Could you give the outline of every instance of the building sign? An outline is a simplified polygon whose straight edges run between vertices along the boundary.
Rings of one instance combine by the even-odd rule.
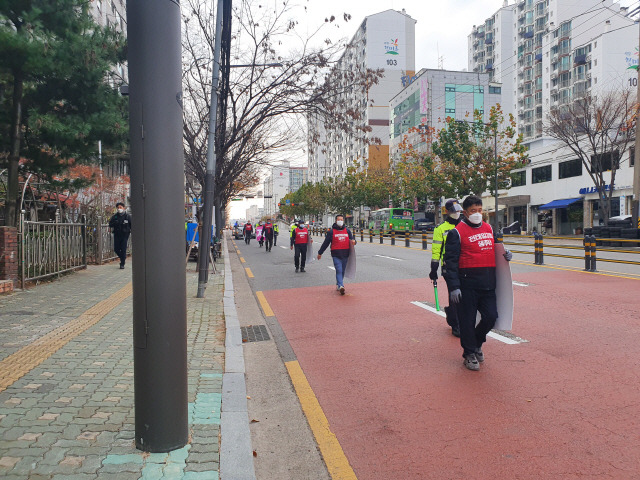
[[[636,47],[634,52],[625,51],[625,62],[627,66],[627,69],[638,70],[639,55],[639,51],[638,47]]]
[[[417,79],[417,75],[412,76],[412,77],[408,75],[405,75],[401,77],[401,79],[403,87],[407,87]]]
[[[598,193],[600,189],[595,186],[590,186],[592,187],[587,187],[579,189],[579,194],[582,195],[596,193]],[[616,186],[615,185],[614,190],[621,190],[634,188],[630,186]],[[604,189],[604,191],[608,192],[611,188],[611,185],[606,185]]]
[[[420,115],[424,115],[428,113],[428,80],[425,75],[425,77],[421,78],[420,83]],[[426,123],[426,120],[423,120],[423,123]]]
[[[626,196],[622,195],[618,198],[620,198],[620,213],[618,213],[622,216],[627,214],[626,211]]]
[[[385,54],[390,55],[399,55],[398,38],[394,38],[396,39],[392,39],[389,41],[385,42],[384,46],[385,50]]]
[[[406,42],[406,25],[404,15],[393,12],[368,17],[367,22],[366,40],[367,62],[369,68],[381,68],[387,71],[394,70],[398,71],[407,70],[407,53],[410,49]]]

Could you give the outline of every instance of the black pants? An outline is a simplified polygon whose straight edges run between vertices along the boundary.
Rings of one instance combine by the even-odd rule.
[[[450,303],[447,307],[443,307],[446,314],[446,320],[448,325],[453,329],[459,329],[459,323],[457,309],[457,305]],[[451,298],[450,297],[450,290],[448,284],[445,279],[445,283],[447,288],[447,299]]]
[[[306,257],[307,253],[307,244],[295,244],[294,247],[295,254],[294,257],[294,263],[296,268],[305,268]]]
[[[270,251],[272,247],[273,239],[273,237],[266,236],[265,239],[266,245],[265,249],[267,250],[265,251]]]
[[[273,245],[276,246],[277,244],[277,240],[278,234],[274,234],[274,241]]]
[[[114,251],[120,259],[120,264],[124,266],[127,254],[127,245],[129,234],[114,234]]]
[[[460,331],[460,337],[461,345],[464,351],[463,355],[475,352],[477,348],[481,348],[482,344],[486,341],[486,336],[494,326],[498,316],[495,289],[489,290],[473,289],[461,288],[462,296],[457,308]],[[478,311],[481,315],[481,320],[476,327],[476,316]]]
[[[250,244],[251,236],[251,234],[250,233],[245,235],[245,242],[246,244]]]

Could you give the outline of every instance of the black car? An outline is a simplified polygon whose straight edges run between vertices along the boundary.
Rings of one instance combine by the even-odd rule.
[[[423,231],[430,232],[434,230],[436,226],[435,223],[426,219],[418,219],[414,221],[414,225],[413,229],[416,231]]]

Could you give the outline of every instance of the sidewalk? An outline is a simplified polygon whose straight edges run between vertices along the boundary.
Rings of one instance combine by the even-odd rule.
[[[220,418],[225,347],[225,325],[223,311],[224,265],[218,261],[219,273],[211,276],[204,299],[195,298],[197,287],[196,263],[190,262],[187,273],[187,304],[190,443],[183,448],[167,454],[145,454],[134,447],[134,417],[132,329],[131,264],[123,271],[117,263],[95,266],[27,290],[0,297],[0,478],[11,480],[64,479],[68,480],[83,479],[156,479],[215,480],[219,478],[219,460]]]

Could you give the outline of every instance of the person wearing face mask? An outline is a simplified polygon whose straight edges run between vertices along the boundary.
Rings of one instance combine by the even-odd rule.
[[[438,278],[438,268],[442,260],[442,268],[443,276],[446,269],[443,259],[445,250],[445,241],[448,234],[459,222],[460,213],[463,209],[459,204],[457,199],[449,199],[445,201],[444,207],[447,216],[445,220],[434,229],[432,247],[431,271],[428,277],[435,282]],[[447,323],[452,329],[452,334],[458,338],[460,335],[458,320],[455,305],[450,305],[444,308]],[[449,292],[448,282],[444,279],[447,285],[447,291]]]
[[[474,195],[469,195],[463,202],[462,206],[464,215],[455,228],[450,231],[446,238],[444,260],[446,267],[443,272],[450,294],[450,303],[455,304],[458,315],[461,345],[463,349],[464,365],[467,369],[477,371],[480,363],[484,361],[482,345],[486,340],[486,336],[494,326],[498,316],[496,297],[496,263],[494,247],[494,234],[491,226],[482,219],[482,200]],[[507,261],[511,261],[512,253],[506,250],[504,255]],[[481,314],[481,320],[476,327],[477,312]]]
[[[322,255],[327,248],[331,245],[331,253],[336,273],[336,288],[342,296],[345,294],[344,279],[344,275],[347,264],[349,258],[351,245],[355,245],[355,239],[352,232],[344,226],[344,215],[337,215],[336,220],[331,229],[327,232],[323,243],[318,252],[317,259],[320,260]]]
[[[305,268],[307,256],[308,244],[312,241],[307,228],[305,226],[304,220],[300,219],[298,222],[297,226],[292,232],[290,240],[290,248],[293,250],[295,246],[294,258],[295,272],[305,272]]]
[[[109,226],[111,229],[114,236],[114,250],[120,259],[120,269],[124,269],[127,252],[127,246],[128,240],[131,230],[131,216],[126,211],[124,203],[118,202],[116,205],[117,213],[114,214],[109,221]]]

